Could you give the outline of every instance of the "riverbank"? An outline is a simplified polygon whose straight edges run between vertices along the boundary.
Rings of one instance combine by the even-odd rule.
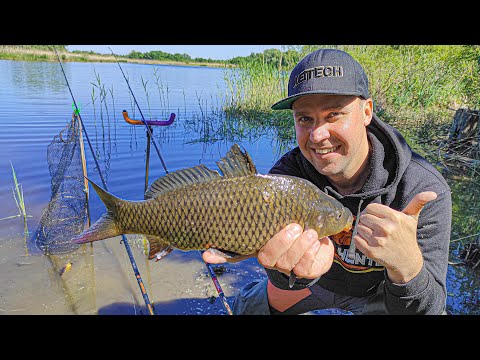
[[[36,61],[58,61],[57,57],[54,51],[35,49],[30,49],[19,46],[9,45],[0,45],[0,60]],[[139,59],[133,59],[118,55],[115,55],[119,62],[135,63],[142,64],[175,65],[176,66],[196,66],[220,68],[231,68],[235,66],[231,64],[204,62],[188,62],[166,61]],[[63,62],[116,62],[114,55],[82,52],[70,52],[62,50],[60,51],[57,50],[60,57]]]

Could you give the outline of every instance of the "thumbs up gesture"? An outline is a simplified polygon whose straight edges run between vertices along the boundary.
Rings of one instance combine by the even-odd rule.
[[[389,279],[394,283],[406,283],[415,277],[420,271],[423,265],[423,257],[417,241],[417,229],[419,213],[428,202],[435,200],[438,195],[434,192],[423,192],[416,195],[404,209],[400,212],[381,204],[373,203],[367,206],[360,216],[356,235],[353,239],[358,249],[364,254],[385,266]]]

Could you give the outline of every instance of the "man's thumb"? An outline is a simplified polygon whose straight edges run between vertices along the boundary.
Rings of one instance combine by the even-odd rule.
[[[409,203],[402,212],[407,215],[414,217],[417,221],[420,213],[424,206],[429,202],[437,198],[437,193],[430,191],[422,192],[416,195]]]

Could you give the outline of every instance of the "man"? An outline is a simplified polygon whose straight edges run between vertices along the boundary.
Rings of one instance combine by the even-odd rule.
[[[367,77],[361,65],[345,52],[334,49],[320,49],[303,58],[291,72],[288,88],[288,97],[272,105],[273,110],[292,109],[298,147],[285,154],[270,170],[270,174],[283,174],[305,178],[339,201],[355,215],[354,227],[351,231],[320,239],[313,229],[302,229],[298,224],[290,224],[268,241],[257,255],[258,262],[264,266],[268,277],[262,281],[248,285],[240,291],[233,305],[234,314],[301,314],[317,309],[338,308],[357,314],[445,314],[446,300],[446,281],[451,223],[451,193],[446,181],[434,167],[412,150],[398,131],[380,120],[373,111],[373,102],[369,94]],[[220,263],[228,260],[205,251],[203,259],[211,263]],[[289,276],[292,271],[296,277],[293,287],[289,288]]]

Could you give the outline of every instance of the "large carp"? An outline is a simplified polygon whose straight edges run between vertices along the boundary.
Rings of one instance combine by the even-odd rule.
[[[291,176],[258,174],[255,166],[248,153],[243,152],[236,143],[217,164],[223,175],[202,165],[170,173],[156,180],[146,192],[143,201],[130,201],[121,199],[104,190],[89,180],[108,210],[89,228],[72,240],[76,243],[85,243],[109,238],[124,234],[144,234],[149,242],[149,250],[148,259],[160,259],[175,248],[182,250],[198,250],[215,249],[229,257],[254,254],[275,234],[288,224],[294,222],[298,223],[305,228],[315,229],[320,237],[332,235],[351,228],[352,224],[352,213],[337,200],[323,192],[307,180]]]

